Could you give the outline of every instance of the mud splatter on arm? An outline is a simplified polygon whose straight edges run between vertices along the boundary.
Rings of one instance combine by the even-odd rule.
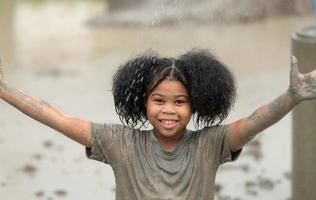
[[[2,99],[19,110],[23,113],[36,120],[62,133],[66,136],[88,147],[92,146],[91,145],[91,126],[90,122],[81,119],[66,115],[57,108],[44,101],[32,96],[26,94],[10,85],[4,81],[0,80],[0,98]]]
[[[259,133],[265,129],[279,121],[283,117],[290,111],[295,107],[296,103],[291,96],[286,93],[277,98],[269,104],[262,106],[252,113],[249,117],[241,119],[229,125],[230,137],[230,145],[232,152],[236,151],[240,149],[247,143],[251,140]]]
[[[292,55],[291,60],[290,85],[288,90],[282,95],[277,98],[270,103],[266,105],[260,107],[248,117],[239,120],[229,125],[230,139],[230,145],[232,152],[236,151],[240,149],[248,142],[252,139],[259,133],[265,129],[279,121],[283,117],[289,112],[298,104],[302,101],[307,100],[316,99],[316,70],[306,74],[300,74],[298,68],[297,59]]]

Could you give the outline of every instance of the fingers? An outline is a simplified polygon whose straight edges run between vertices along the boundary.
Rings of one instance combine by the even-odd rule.
[[[297,58],[293,55],[291,57],[291,73],[296,74],[300,73],[299,72],[299,70],[297,62]]]
[[[291,54],[291,59],[292,63],[297,63],[297,59],[296,56],[292,55]]]

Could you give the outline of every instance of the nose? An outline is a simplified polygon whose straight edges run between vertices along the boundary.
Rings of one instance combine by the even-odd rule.
[[[175,112],[174,106],[170,103],[167,103],[167,105],[166,103],[162,109],[162,112],[168,114],[174,114]]]

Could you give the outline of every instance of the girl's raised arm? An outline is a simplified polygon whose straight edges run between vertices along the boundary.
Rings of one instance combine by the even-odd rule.
[[[240,149],[248,142],[252,139],[260,132],[277,122],[290,111],[300,102],[304,100],[315,99],[316,97],[316,70],[306,74],[301,74],[298,70],[297,60],[293,55],[291,59],[290,86],[287,92],[274,100],[270,103],[260,107],[253,113],[248,117],[239,120],[229,125],[230,139],[230,147],[232,152],[236,151]]]
[[[30,117],[58,131],[62,133],[66,136],[88,147],[92,146],[91,145],[91,126],[90,122],[66,115],[57,108],[44,101],[32,96],[26,94],[7,83],[4,79],[1,64],[0,66],[0,98],[2,99]]]

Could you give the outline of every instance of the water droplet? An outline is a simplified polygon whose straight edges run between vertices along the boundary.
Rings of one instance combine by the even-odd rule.
[[[133,79],[133,80],[130,87],[134,87],[133,86],[135,83],[135,79]]]
[[[131,94],[132,93],[129,93],[126,99],[126,102],[128,102],[130,98]]]

